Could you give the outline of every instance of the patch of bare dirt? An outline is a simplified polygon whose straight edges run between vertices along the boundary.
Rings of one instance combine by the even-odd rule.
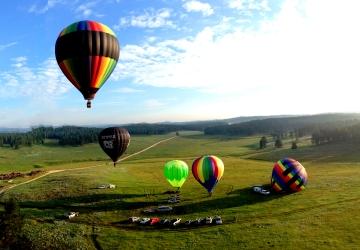
[[[14,179],[18,177],[33,176],[35,176],[42,172],[41,170],[34,170],[32,171],[27,173],[15,172],[0,174],[0,180],[7,180]]]

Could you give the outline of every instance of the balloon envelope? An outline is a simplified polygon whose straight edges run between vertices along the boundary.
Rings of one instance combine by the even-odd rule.
[[[224,165],[221,159],[215,156],[211,155],[208,155],[197,158],[193,163],[192,166],[192,172],[194,177],[201,185],[205,187],[210,194],[211,194],[214,188],[223,175],[224,169]]]
[[[166,163],[164,169],[164,174],[168,182],[174,187],[179,188],[183,185],[186,180],[188,176],[189,171],[188,166],[184,161],[178,160],[173,160]]]
[[[293,159],[289,158],[285,158],[276,162],[273,168],[271,182],[271,187],[274,191],[279,192],[297,192],[303,190],[308,180],[308,176],[306,171],[304,167],[297,161]]]
[[[118,41],[113,31],[105,25],[94,21],[81,21],[72,24],[62,30],[56,41],[55,50],[56,59],[63,73],[68,79],[82,94],[84,98],[90,102],[94,97],[96,93],[102,86],[109,77],[116,65],[119,57],[120,49]]]
[[[98,140],[101,147],[107,155],[111,158],[115,165],[116,162],[119,158],[126,150],[130,142],[130,135],[128,131],[126,129],[122,128],[115,127],[111,127],[105,129],[100,132]]]

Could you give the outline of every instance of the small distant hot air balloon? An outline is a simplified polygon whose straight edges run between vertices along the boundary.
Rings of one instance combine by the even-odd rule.
[[[91,108],[91,101],[95,96],[96,93],[102,86],[109,77],[116,65],[119,57],[120,50],[119,43],[113,31],[105,25],[94,21],[81,21],[72,24],[62,30],[56,42],[55,49],[56,59],[63,73],[68,79],[82,94],[85,100],[88,100],[87,107]]]
[[[180,189],[183,184],[186,180],[188,176],[189,171],[188,166],[184,161],[178,160],[171,160],[165,164],[164,170],[164,174],[168,182],[174,187]]]
[[[274,191],[279,192],[297,192],[303,190],[308,180],[308,176],[306,171],[304,167],[297,161],[293,159],[289,158],[285,158],[276,162],[273,168],[271,182],[271,187]]]
[[[115,127],[111,127],[105,129],[100,132],[98,140],[101,147],[106,154],[111,158],[114,163],[115,167],[116,163],[121,155],[125,152],[130,142],[130,135],[128,131],[126,129],[122,128]]]
[[[224,169],[224,165],[221,159],[215,156],[211,155],[207,155],[198,158],[193,162],[192,167],[192,172],[194,177],[200,184],[206,188],[210,196],[212,195],[212,192],[214,188],[223,175]]]

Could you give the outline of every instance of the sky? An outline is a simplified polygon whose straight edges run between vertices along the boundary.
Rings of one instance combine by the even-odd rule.
[[[93,125],[144,122],[185,121],[227,118],[241,116],[292,114],[310,114],[334,112],[360,112],[360,14],[360,1],[355,0],[133,0],[15,0],[1,2],[0,15],[1,30],[0,41],[0,127],[26,127],[42,125]],[[86,102],[80,93],[63,75],[56,62],[54,48],[56,40],[61,30],[72,23],[81,20],[94,20],[107,25],[117,34],[121,49],[119,61],[112,75],[97,93],[90,110],[86,108]]]

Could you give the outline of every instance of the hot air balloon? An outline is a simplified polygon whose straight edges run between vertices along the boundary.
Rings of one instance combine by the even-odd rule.
[[[121,155],[125,152],[130,142],[130,135],[129,133],[126,129],[122,128],[114,127],[110,127],[105,129],[100,132],[98,140],[101,147],[106,154],[111,158],[114,163],[115,167],[116,163]]]
[[[215,156],[211,155],[207,155],[198,158],[193,162],[192,167],[192,172],[194,177],[200,184],[206,188],[210,196],[212,195],[212,192],[214,188],[223,175],[224,169],[224,165],[221,159]]]
[[[72,24],[62,30],[56,42],[55,49],[55,53],[58,64],[64,74],[68,79],[82,94],[85,100],[88,100],[87,107],[91,108],[91,101],[95,96],[96,93],[102,86],[109,77],[116,65],[119,57],[120,50],[119,43],[113,31],[105,25],[94,21],[81,21]]]
[[[307,173],[304,167],[297,161],[293,159],[289,158],[285,158],[276,162],[273,168],[271,182],[271,187],[274,191],[279,192],[296,192],[300,191],[304,189],[308,179]]]
[[[188,166],[184,161],[178,160],[173,160],[166,163],[164,169],[164,174],[167,180],[172,186],[177,188],[180,189],[183,184],[186,180],[188,176],[189,170],[188,171]]]

